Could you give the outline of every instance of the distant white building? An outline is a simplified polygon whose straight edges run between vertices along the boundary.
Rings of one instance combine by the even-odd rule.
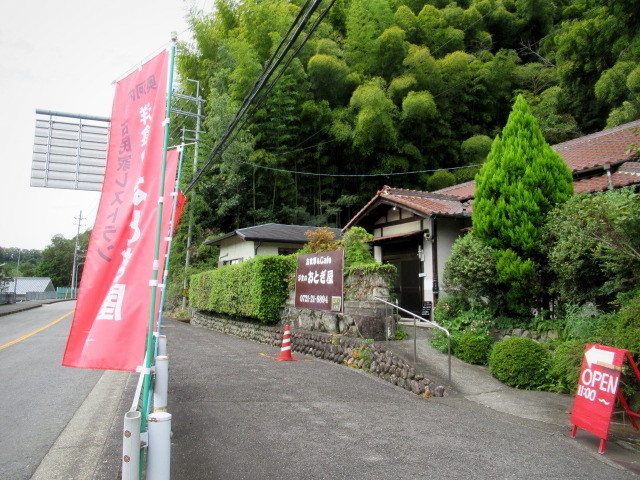
[[[48,292],[52,292],[50,298],[55,298],[55,288],[50,277],[14,277],[5,284],[5,293],[16,293],[16,301],[27,300],[27,293],[34,293],[43,294]]]

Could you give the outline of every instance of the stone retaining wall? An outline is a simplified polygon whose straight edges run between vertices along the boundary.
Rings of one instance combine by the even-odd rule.
[[[395,336],[395,321],[391,316],[392,310],[384,304],[373,299],[374,296],[385,299],[390,297],[390,280],[383,276],[376,274],[367,275],[354,273],[345,278],[343,312],[339,313],[295,307],[295,291],[291,291],[282,313],[282,322],[293,326],[298,329],[382,340]]]
[[[291,333],[292,350],[355,368],[362,369],[386,381],[426,398],[433,396],[440,397],[449,395],[445,388],[417,373],[410,364],[386,348],[384,343],[373,343],[362,339],[342,335],[293,329]],[[200,326],[228,334],[278,347],[282,344],[282,328],[219,318],[191,309],[191,323]]]
[[[496,342],[513,337],[519,337],[530,338],[539,342],[544,342],[548,340],[558,340],[558,333],[554,331],[538,332],[532,330],[520,329],[490,329],[489,334]]]

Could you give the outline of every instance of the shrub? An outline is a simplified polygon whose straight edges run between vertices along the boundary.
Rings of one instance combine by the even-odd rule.
[[[373,360],[373,339],[365,339],[359,346],[355,348],[353,353],[351,356],[355,361],[348,366],[355,368],[361,368],[358,364],[359,360],[363,360],[362,368],[367,371],[369,371],[371,364]]]
[[[612,319],[612,315],[599,312],[596,306],[592,303],[588,302],[581,306],[575,305],[567,305],[565,308],[564,322],[565,324],[564,328],[568,338],[572,339],[588,341],[593,340],[597,337],[597,332]]]
[[[492,325],[492,321],[491,316],[487,310],[481,307],[470,305],[468,301],[460,297],[446,297],[438,302],[434,313],[437,323],[441,326],[449,330],[451,338],[451,346],[452,352],[455,352],[456,346],[459,340],[464,333],[469,333],[477,335],[481,334],[483,335],[488,334],[488,330]],[[443,353],[447,353],[447,338],[444,332],[437,330],[430,341],[432,346]]]
[[[438,329],[433,332],[433,336],[430,340],[431,345],[437,350],[443,353],[448,353],[448,348],[447,335],[442,331]],[[456,345],[458,340],[462,334],[456,331],[450,331],[450,339],[451,353],[455,352]]]
[[[457,296],[462,296],[468,298],[475,298],[486,297],[490,299],[495,295],[495,287],[497,274],[496,269],[496,259],[494,251],[482,242],[472,232],[462,237],[458,237],[454,243],[449,257],[445,263],[443,278],[443,286],[450,292],[455,292]]]
[[[436,322],[443,326],[450,325],[450,322],[466,310],[470,308],[469,302],[466,297],[460,296],[443,296],[438,301],[434,309],[434,318]]]
[[[577,384],[585,349],[585,342],[580,340],[571,340],[558,344],[552,356],[549,373],[554,383],[554,390],[561,392],[565,392],[574,393],[577,387]]]
[[[637,296],[626,303],[622,307],[618,313],[615,322],[615,346],[619,348],[623,348],[628,350],[637,357],[640,353],[640,296]]]
[[[367,264],[376,263],[376,262],[371,252],[371,246],[370,242],[374,239],[373,235],[368,233],[363,227],[352,227],[345,233],[342,241],[345,251],[345,257],[344,259],[345,267]]]
[[[454,354],[463,361],[468,363],[486,365],[493,341],[488,335],[479,335],[475,333],[463,333],[457,341]]]
[[[288,296],[287,276],[295,270],[295,258],[286,256],[275,256],[259,256],[242,263],[224,266],[213,270],[194,275],[191,280],[191,288],[190,305],[198,309],[225,314],[235,317],[245,317],[257,319],[263,323],[274,323],[280,320],[280,309],[284,304]]]
[[[491,374],[507,385],[518,388],[531,389],[543,386],[546,382],[549,363],[549,353],[542,345],[529,338],[514,337],[499,342],[495,344],[489,357],[489,365]]]
[[[403,340],[409,337],[408,333],[405,331],[402,325],[398,324],[396,328],[395,336],[395,340]]]
[[[501,316],[493,316],[493,326],[498,329],[514,329],[518,328],[525,329],[529,328],[531,323],[531,319],[523,317],[515,317],[505,316],[499,315]]]

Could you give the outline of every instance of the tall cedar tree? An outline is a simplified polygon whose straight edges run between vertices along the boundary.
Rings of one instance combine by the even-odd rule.
[[[536,121],[523,97],[518,96],[501,135],[495,138],[485,164],[476,177],[476,184],[473,220],[474,233],[489,246],[499,249],[511,249],[515,252],[526,257],[537,257],[540,252],[541,229],[547,213],[570,197],[573,191],[572,173],[563,160],[545,141]]]
[[[476,187],[472,221],[475,233],[479,239],[496,251],[498,282],[504,291],[505,307],[510,313],[527,314],[534,305],[535,294],[543,291],[541,236],[546,216],[555,206],[564,202],[571,196],[573,189],[571,172],[560,156],[546,143],[536,121],[523,97],[518,96],[502,133],[494,141],[486,162],[476,177]]]

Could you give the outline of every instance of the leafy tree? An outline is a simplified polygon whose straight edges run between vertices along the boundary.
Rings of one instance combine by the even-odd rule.
[[[307,68],[309,78],[316,96],[316,100],[327,100],[332,106],[344,104],[346,99],[345,97],[351,93],[349,86],[346,80],[350,72],[345,62],[335,56],[321,54],[317,54],[310,59]]]
[[[465,165],[475,165],[484,163],[487,156],[490,151],[492,142],[491,138],[485,135],[475,135],[462,142],[461,149],[462,158]]]
[[[509,285],[509,290],[506,294],[511,310],[521,314],[526,313],[534,293],[540,291],[542,255],[541,248],[542,229],[548,212],[568,199],[572,193],[572,174],[560,156],[546,143],[524,98],[520,95],[516,100],[508,120],[500,136],[496,137],[486,162],[477,176],[474,206],[473,223],[474,231],[480,240],[496,250],[497,272],[501,281]]]
[[[456,184],[456,179],[455,175],[450,172],[446,170],[439,170],[432,174],[427,182],[427,187],[426,187],[428,191],[434,191],[442,189]]]
[[[12,277],[15,276],[36,276],[36,269],[41,260],[42,251],[34,249],[4,248],[0,247],[0,263],[6,264],[3,267],[6,273]]]
[[[446,20],[442,12],[435,7],[427,4],[423,8],[418,15],[417,19],[425,39],[425,43],[433,54],[437,57],[441,57],[445,55],[459,50],[463,50],[464,46],[464,32],[447,24]]]
[[[42,260],[37,269],[37,276],[50,277],[54,286],[68,286],[71,282],[75,244],[75,239],[67,239],[60,235],[56,235],[51,239],[51,243],[42,251]]]
[[[6,264],[0,266],[0,293],[6,293],[8,288],[9,283],[12,279],[13,277],[11,276]]]
[[[308,238],[308,242],[305,245],[299,252],[301,254],[306,254],[338,250],[342,247],[340,241],[335,239],[334,232],[327,227],[318,228],[306,231],[304,235]]]
[[[379,51],[378,50],[376,71],[383,77],[388,80],[392,78],[400,72],[402,67],[402,62],[406,54],[407,50],[405,43],[405,32],[396,25],[385,30],[377,39]]]
[[[406,33],[408,41],[414,44],[423,43],[424,36],[421,29],[416,16],[407,5],[401,5],[396,11],[394,15],[394,20],[397,26],[398,26]]]
[[[572,174],[560,156],[546,143],[524,98],[520,95],[516,100],[508,120],[501,134],[494,141],[486,162],[476,178],[476,185],[473,220],[474,230],[479,238],[494,248],[505,249],[510,248],[520,255],[533,256],[539,253],[541,229],[547,213],[570,197],[573,187]]]
[[[569,114],[565,114],[561,113],[561,101],[560,97],[562,91],[560,87],[555,86],[547,89],[542,92],[537,96],[525,95],[531,105],[532,112],[538,121],[539,126],[547,142],[555,144],[569,140],[580,135],[579,127],[575,119]]]
[[[409,70],[411,75],[417,80],[419,88],[429,91],[434,94],[439,92],[442,87],[443,77],[438,64],[427,47],[421,46],[414,46],[410,46],[406,57],[402,64]]]
[[[357,113],[353,134],[353,144],[364,156],[369,155],[376,150],[385,150],[396,145],[397,132],[394,126],[394,117],[396,113],[396,108],[392,101],[387,97],[382,87],[382,83],[375,79],[363,85],[358,87],[351,98],[350,105]]]
[[[387,0],[352,0],[347,13],[345,47],[346,57],[349,65],[356,71],[369,74],[375,72],[376,58],[379,47],[378,37],[388,28],[392,26],[393,16]]]
[[[617,293],[630,290],[637,283],[640,267],[640,196],[630,188],[612,191],[576,195],[550,214],[545,228],[544,243],[548,249],[549,267],[554,276],[552,287],[562,302],[595,302],[606,308]]]
[[[430,141],[436,136],[433,130],[433,125],[438,115],[438,110],[433,97],[430,93],[425,91],[417,92],[412,91],[407,94],[402,103],[401,123],[400,125],[405,134],[412,142],[422,152],[426,151],[429,146]]]
[[[417,90],[418,83],[415,77],[411,75],[405,75],[393,79],[388,87],[387,94],[397,106],[401,105],[403,100],[410,91]]]

